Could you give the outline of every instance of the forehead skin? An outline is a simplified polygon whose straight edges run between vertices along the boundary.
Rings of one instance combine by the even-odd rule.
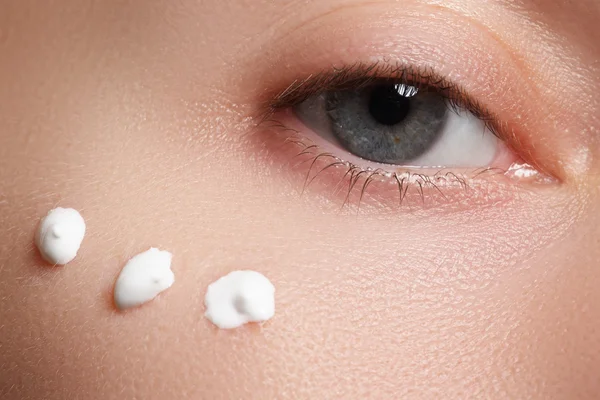
[[[0,399],[269,399],[524,398],[593,399],[600,391],[600,316],[598,227],[600,223],[599,103],[600,9],[598,1],[349,1],[170,1],[28,1],[0,3],[0,345]],[[347,214],[315,192],[303,195],[286,168],[258,157],[262,145],[249,146],[250,116],[268,86],[304,65],[322,45],[335,50],[327,38],[367,25],[380,35],[410,36],[403,29],[409,19],[422,21],[423,31],[439,23],[485,30],[486,37],[505,50],[540,100],[526,108],[553,146],[554,161],[566,170],[566,182],[545,191],[507,195],[498,204],[435,216],[418,212]],[[263,271],[276,285],[276,317],[266,325],[219,332],[203,318],[203,298],[207,284],[235,268]],[[111,299],[114,280],[128,258],[153,246],[172,252],[176,284],[149,305],[126,313],[116,313]],[[33,249],[33,236],[38,218],[57,205],[77,208],[89,227],[77,260],[63,268],[47,268]],[[362,29],[352,44],[362,44],[369,39]],[[280,64],[272,62],[285,52],[296,54]],[[397,20],[393,27],[382,24],[383,16]],[[447,43],[448,53],[464,45]],[[438,42],[444,38],[434,34],[426,39]],[[462,62],[458,53],[448,64]]]

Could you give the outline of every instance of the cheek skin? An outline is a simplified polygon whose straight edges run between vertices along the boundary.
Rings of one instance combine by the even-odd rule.
[[[105,26],[93,35],[96,48],[74,48],[59,40],[60,56],[49,57],[45,68],[29,63],[20,75],[0,73],[0,117],[4,131],[0,135],[0,273],[0,397],[5,399],[124,398],[167,399],[175,398],[248,399],[291,398],[464,398],[468,396],[502,398],[592,397],[600,389],[594,376],[600,365],[598,335],[600,309],[597,228],[599,221],[598,193],[587,187],[568,187],[511,197],[501,204],[439,216],[400,212],[386,215],[360,215],[335,212],[339,204],[327,206],[310,193],[300,197],[301,186],[287,170],[267,162],[240,138],[251,129],[241,115],[244,108],[212,87],[199,85],[192,90],[177,75],[144,73],[145,65],[159,71],[179,70],[169,57],[153,59],[160,49],[136,49],[135,42],[148,35],[131,22]],[[276,285],[276,315],[269,323],[228,332],[218,331],[203,318],[203,299],[207,284],[238,267],[259,270]],[[175,285],[147,306],[121,314],[112,305],[112,287],[125,261],[153,245],[174,253]],[[88,231],[77,259],[63,268],[46,267],[32,246],[37,219],[57,205],[77,208],[86,220]],[[45,45],[25,46],[25,41],[14,46],[13,63],[2,67],[19,71],[19,60],[39,58]],[[41,17],[23,28],[22,40],[35,39],[35,27],[53,20]],[[113,48],[101,38],[126,32],[134,38]],[[219,81],[218,69],[208,66],[202,80]],[[60,17],[53,27],[61,38]],[[202,104],[189,102],[187,98],[204,99]]]
[[[600,280],[592,260],[572,257],[573,248],[587,254],[592,226],[564,217],[578,213],[566,205],[549,213],[537,204],[530,208],[516,201],[504,210],[485,210],[477,214],[456,216],[443,222],[401,215],[392,220],[314,213],[315,208],[292,190],[256,192],[253,179],[235,182],[198,178],[194,185],[185,184],[198,171],[182,172],[181,181],[167,182],[170,172],[158,172],[132,146],[126,148],[129,158],[86,154],[120,170],[132,162],[140,167],[135,180],[101,178],[107,171],[71,173],[69,201],[84,212],[89,232],[77,260],[61,269],[47,268],[30,248],[35,218],[56,202],[48,199],[27,199],[4,214],[3,227],[12,227],[7,248],[2,250],[2,337],[7,368],[2,375],[7,384],[17,384],[11,393],[54,399],[95,392],[101,398],[141,396],[147,398],[201,397],[220,398],[280,398],[291,392],[294,398],[312,398],[325,394],[332,398],[389,398],[393,395],[459,398],[467,392],[494,397],[543,396],[560,390],[570,394],[592,389],[594,384],[586,370],[598,365],[598,359],[579,360],[577,354],[588,354],[599,345],[589,334],[595,323],[597,296],[593,283]],[[202,316],[206,284],[234,268],[249,268],[263,271],[277,286],[277,314],[263,329],[253,326],[230,332],[216,331]],[[148,306],[120,315],[111,304],[111,287],[126,259],[149,246],[160,246],[173,252],[176,284]],[[46,174],[40,169],[37,176],[23,177],[18,190],[52,193],[52,184],[40,184],[37,178]],[[167,157],[161,160],[166,171],[175,169],[182,159]],[[532,258],[531,251],[550,244],[548,254]],[[87,178],[94,182],[95,191],[79,190]],[[214,174],[223,173],[233,165],[213,166]],[[57,137],[55,155],[69,138]],[[587,304],[588,320],[579,310]],[[275,188],[287,187],[274,177]],[[503,221],[511,221],[510,229],[503,227]],[[550,367],[570,364],[570,369]],[[95,193],[106,193],[99,202]],[[208,159],[199,166],[210,168]]]

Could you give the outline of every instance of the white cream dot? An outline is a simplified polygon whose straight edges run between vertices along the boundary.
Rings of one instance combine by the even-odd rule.
[[[57,265],[63,265],[73,260],[76,256],[85,235],[86,227],[85,222],[79,212],[71,208],[59,208],[50,211],[40,222],[35,238],[35,243],[39,250],[41,255],[47,262]]]
[[[152,248],[131,258],[126,264],[122,270],[116,282],[114,292],[114,298],[116,306],[120,309],[125,309],[141,305],[153,299],[160,293],[172,286],[174,282],[174,275],[170,267],[171,266],[172,254],[166,251],[162,251],[156,248]]]
[[[246,271],[234,271],[221,278],[209,285],[205,298],[206,311],[205,316],[213,323],[221,329],[229,329],[238,327],[249,322],[264,322],[273,317],[275,310],[274,295],[275,289],[272,283],[263,275],[255,271],[244,270]]]

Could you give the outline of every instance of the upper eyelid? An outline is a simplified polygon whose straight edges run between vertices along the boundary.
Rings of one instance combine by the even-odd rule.
[[[310,24],[287,35],[284,41],[275,38],[264,48],[260,58],[251,63],[260,70],[259,82],[253,95],[256,100],[251,115],[257,122],[278,110],[272,106],[286,106],[285,102],[279,100],[295,86],[307,87],[307,83],[317,82],[320,75],[331,74],[333,66],[352,66],[358,63],[400,64],[418,67],[425,71],[435,68],[436,72],[450,80],[497,116],[497,129],[511,146],[539,170],[562,181],[572,180],[576,177],[569,167],[583,141],[562,133],[585,129],[582,123],[573,123],[576,109],[556,108],[568,99],[580,109],[586,110],[572,91],[565,93],[558,102],[554,91],[551,97],[547,90],[540,93],[535,88],[546,87],[551,68],[539,79],[522,69],[522,58],[527,61],[527,55],[516,58],[510,47],[504,46],[495,34],[477,24],[469,23],[470,19],[463,16],[459,19],[447,9],[412,4],[392,13],[398,4],[363,7],[363,13],[338,11],[329,14],[316,25]],[[428,18],[432,14],[439,18]]]

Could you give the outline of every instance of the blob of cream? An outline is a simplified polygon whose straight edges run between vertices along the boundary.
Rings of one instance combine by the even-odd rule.
[[[272,318],[275,312],[275,305],[274,298],[275,288],[268,278],[256,271],[244,270],[242,271],[234,271],[221,278],[209,285],[205,296],[206,316],[213,324],[222,329],[229,329],[236,328],[249,322],[263,322]]]
[[[117,307],[122,310],[143,304],[153,299],[159,294],[170,287],[174,282],[174,274],[170,268],[171,266],[172,254],[167,251],[162,251],[156,248],[152,248],[131,258],[126,264],[122,270],[116,282],[114,292],[114,300]]]
[[[35,237],[35,243],[40,252],[42,258],[51,264],[58,265],[63,265],[68,263],[75,258],[85,235],[86,227],[85,221],[76,209],[59,207],[49,211],[47,215],[40,221]]]

